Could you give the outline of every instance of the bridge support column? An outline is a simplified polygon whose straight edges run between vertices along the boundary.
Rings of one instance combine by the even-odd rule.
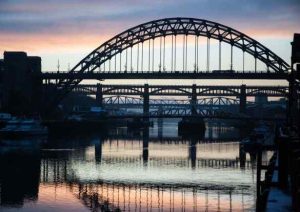
[[[189,158],[191,161],[191,165],[192,169],[195,169],[196,165],[197,153],[196,155],[197,151],[197,139],[195,138],[191,138],[190,142],[189,151]]]
[[[96,164],[97,164],[101,163],[102,153],[102,142],[100,139],[95,145],[95,158]]]
[[[102,84],[98,83],[97,85],[96,92],[96,98],[97,106],[102,107],[103,105],[103,95],[102,88]]]
[[[163,119],[164,118],[160,117],[157,119],[158,131],[158,138],[162,139],[163,135]],[[162,115],[162,110],[163,110],[162,106],[159,106],[158,110],[158,114],[161,115]]]
[[[195,116],[196,114],[197,116],[197,97],[196,84],[194,84],[192,85],[192,89],[191,104],[191,115]]]
[[[142,151],[143,163],[146,167],[147,166],[149,154],[149,148],[148,150],[149,142],[149,128],[147,127],[143,129],[143,153]]]
[[[240,108],[239,112],[242,113],[246,113],[246,85],[242,84],[244,85],[241,85],[240,92],[240,97],[239,95],[240,101]]]
[[[149,85],[147,84],[144,85],[143,101],[143,110],[144,120],[145,122],[149,122]]]

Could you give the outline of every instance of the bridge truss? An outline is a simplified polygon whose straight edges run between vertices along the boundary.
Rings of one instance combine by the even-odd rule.
[[[119,95],[140,96],[144,94],[145,85],[106,85],[79,84],[73,91],[79,94],[90,95],[96,95],[98,91],[105,95]],[[193,85],[148,85],[149,95],[154,96],[187,96],[192,95]],[[220,96],[235,97],[240,96],[243,86],[211,86],[207,85],[201,86],[196,85],[196,92],[197,96]],[[287,97],[288,93],[288,86],[244,86],[245,94],[250,97],[257,96],[282,97]]]
[[[231,28],[218,23],[202,19],[186,18],[179,18],[168,18],[148,22],[129,29],[119,34],[107,41],[97,48],[84,58],[67,73],[45,73],[40,76],[44,79],[54,79],[58,80],[56,86],[59,91],[57,101],[61,100],[65,95],[73,89],[84,79],[128,79],[132,78],[137,79],[147,78],[152,79],[222,79],[287,79],[289,65],[273,52],[258,42],[243,33]],[[210,57],[210,40],[213,39],[219,41],[219,66],[217,70],[211,70]],[[199,50],[199,37],[207,37],[206,60],[206,66],[204,70],[200,69]],[[234,70],[233,65],[233,47],[240,49],[243,56],[242,63],[242,70]],[[230,45],[230,67],[224,69],[222,66],[222,43]],[[245,70],[245,52],[254,58],[254,72]],[[183,37],[182,44],[182,56],[179,60],[179,52],[176,52],[179,36]],[[171,54],[169,59],[166,59],[166,39],[171,40]],[[188,47],[189,42],[194,42],[193,59],[189,58]],[[257,71],[257,60],[266,66],[266,69],[262,71]],[[159,58],[155,53],[155,39],[159,47]],[[179,61],[182,61],[182,67],[178,68]],[[166,61],[171,60],[168,68]],[[189,67],[190,63],[193,63],[193,69]],[[158,62],[157,69],[154,62]]]

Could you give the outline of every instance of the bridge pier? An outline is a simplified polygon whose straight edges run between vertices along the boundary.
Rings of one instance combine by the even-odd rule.
[[[95,159],[97,164],[100,164],[101,163],[102,155],[102,142],[100,138],[99,140],[95,145]]]
[[[145,122],[149,122],[149,85],[147,84],[144,85],[143,101],[143,110],[144,120]]]
[[[191,104],[191,115],[197,115],[197,95],[196,84],[194,84],[192,85],[192,89]]]
[[[244,149],[244,147],[240,142],[239,147],[239,156],[240,168],[244,169],[245,168],[246,160],[246,153]]]
[[[246,86],[244,83],[242,86],[241,84],[240,93],[240,97],[239,95],[240,101],[240,105],[239,112],[242,113],[246,113]]]
[[[191,162],[191,166],[193,170],[194,169],[196,168],[197,150],[197,139],[195,138],[191,138],[190,142],[189,151],[189,158]]]
[[[102,84],[98,83],[96,89],[96,100],[97,106],[102,107],[103,105],[103,95],[102,88]]]
[[[143,163],[146,167],[147,166],[149,154],[149,148],[148,150],[149,142],[149,128],[147,127],[146,126],[143,130],[143,151],[142,153]]]
[[[158,138],[162,139],[163,137],[163,119],[164,118],[160,117],[157,119],[158,133]],[[163,114],[163,110],[162,106],[159,106],[158,110],[158,114],[161,115]]]

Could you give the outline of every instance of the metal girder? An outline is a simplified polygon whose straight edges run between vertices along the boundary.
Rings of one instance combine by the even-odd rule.
[[[149,85],[149,92],[150,96],[190,96],[192,93],[192,86],[186,85]],[[236,97],[240,95],[241,86],[196,86],[196,92],[197,96],[232,96]],[[287,97],[289,91],[287,86],[246,86],[246,96],[256,96],[263,95],[271,97]],[[118,95],[141,96],[144,91],[144,85],[102,85],[102,89],[103,95]],[[80,84],[72,91],[79,93],[90,95],[96,95],[97,85],[88,85]]]
[[[213,118],[218,118],[222,117],[224,118],[237,117],[241,117],[245,118],[249,116],[245,116],[247,115],[233,113],[219,109],[197,109],[197,116],[199,117],[208,118],[206,117]],[[190,116],[192,115],[192,111],[190,108],[186,108],[182,107],[184,108],[168,108],[160,110],[150,111],[149,116],[155,117],[156,116],[164,116],[168,117],[177,116]]]
[[[99,71],[79,73],[79,72],[74,73],[66,72],[44,72],[40,74],[40,78],[47,80],[68,80],[75,79],[79,80],[90,79],[98,80],[113,79],[231,79],[248,79],[253,80],[257,79],[288,80],[288,73],[283,72],[281,73],[272,72],[264,71],[245,71],[243,72],[231,70],[213,70],[212,72],[206,71],[181,71],[142,71],[134,71],[128,70],[126,71]]]
[[[103,98],[103,104],[106,106],[131,107],[138,106],[136,107],[140,107],[144,104],[143,98],[134,97],[126,96],[122,96],[116,95],[118,96],[111,96]],[[197,104],[196,102],[197,107],[210,106],[217,106],[221,107],[223,106],[238,105],[240,104],[239,99],[230,98],[224,97],[211,97],[209,98],[203,98],[197,99]],[[183,107],[185,106],[190,107],[191,103],[190,100],[170,99],[150,99],[148,104],[152,107]],[[254,102],[248,102],[248,104],[252,104]]]

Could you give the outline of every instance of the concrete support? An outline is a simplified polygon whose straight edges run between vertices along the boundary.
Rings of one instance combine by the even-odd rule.
[[[158,131],[158,138],[162,139],[163,135],[163,117],[162,119],[161,117],[157,119]],[[162,106],[159,106],[158,111],[159,111],[159,115],[161,115],[164,113],[162,112],[163,110]]]
[[[97,106],[102,107],[103,105],[103,95],[102,88],[102,84],[98,83],[97,85],[96,92],[96,98]]]
[[[101,163],[102,155],[102,142],[100,139],[95,145],[95,158],[96,164],[100,164]]]
[[[147,84],[144,85],[143,101],[143,114],[145,117],[144,116],[144,121],[149,121],[149,116],[148,118],[149,114],[149,85]]]
[[[142,151],[143,161],[144,165],[147,166],[149,154],[149,148],[148,150],[149,142],[149,128],[147,127],[146,126],[143,130],[143,153]]]
[[[197,140],[196,138],[192,138],[190,141],[189,152],[189,158],[191,162],[191,166],[193,170],[194,169],[196,168],[197,150]]]
[[[239,145],[239,156],[240,168],[243,169],[245,168],[246,160],[246,153],[244,149],[244,147],[241,142]]]
[[[192,85],[192,89],[191,104],[191,114],[194,115],[192,116],[197,115],[197,97],[196,84],[194,84]]]
[[[244,83],[242,86],[241,84],[240,93],[240,97],[239,95],[240,101],[240,108],[239,112],[242,113],[246,113],[246,86]]]

